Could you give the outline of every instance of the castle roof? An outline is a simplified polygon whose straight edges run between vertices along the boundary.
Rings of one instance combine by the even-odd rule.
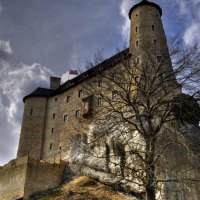
[[[134,10],[139,7],[142,6],[146,5],[150,5],[157,8],[159,11],[161,17],[162,15],[162,11],[161,7],[157,4],[146,0],[142,0],[141,2],[135,5],[130,9],[129,14],[129,19],[131,19],[131,15],[133,11]]]
[[[43,88],[38,88],[28,95],[23,98],[24,103],[26,99],[32,97],[49,97],[54,96],[58,94],[62,93],[75,86],[96,75],[99,74],[107,69],[108,69],[121,62],[122,56],[123,58],[126,56],[130,56],[129,49],[128,47],[127,49],[126,49],[111,57],[105,60],[101,63],[84,72],[78,76],[70,80],[69,80],[63,84],[57,89],[55,90]]]

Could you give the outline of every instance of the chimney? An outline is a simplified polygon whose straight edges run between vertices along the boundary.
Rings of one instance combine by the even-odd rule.
[[[62,75],[62,83],[66,83],[65,82],[74,78],[79,75],[79,74],[78,70],[74,69],[70,69],[68,72]]]
[[[57,77],[50,77],[50,89],[55,90],[59,88],[61,80],[61,78]]]

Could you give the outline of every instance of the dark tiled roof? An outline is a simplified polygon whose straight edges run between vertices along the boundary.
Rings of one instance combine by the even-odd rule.
[[[129,14],[129,19],[131,19],[131,15],[134,9],[138,8],[140,6],[146,5],[150,5],[156,7],[159,11],[159,12],[162,17],[162,10],[160,6],[152,2],[150,2],[146,0],[142,0],[141,2],[135,5],[130,9]]]
[[[43,88],[39,88],[41,87],[38,88],[28,95],[23,98],[24,103],[26,101],[24,100],[30,97],[46,97],[51,96],[54,92],[54,90]]]
[[[38,88],[35,90],[30,94],[24,97],[23,99],[24,103],[26,99],[32,97],[48,97],[56,95],[62,93],[88,79],[107,69],[108,69],[121,62],[122,57],[123,55],[123,59],[126,56],[130,56],[129,49],[129,47],[121,52],[115,55],[110,58],[105,60],[101,63],[83,73],[76,77],[71,80],[69,80],[63,84],[57,89],[55,90],[43,88]]]

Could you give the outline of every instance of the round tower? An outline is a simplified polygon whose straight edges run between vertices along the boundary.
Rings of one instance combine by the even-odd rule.
[[[162,14],[162,10],[159,5],[156,4],[152,2],[146,1],[148,0],[144,0],[139,3],[135,5],[130,9],[129,13],[129,17],[131,21],[130,42],[130,52],[131,52],[136,55],[140,55],[144,53],[144,52],[153,54],[151,53],[159,54],[168,53],[167,43],[165,34],[161,18]]]
[[[37,159],[42,159],[43,138],[45,122],[47,103],[47,98],[43,97],[38,97],[33,95],[28,96],[30,97],[25,97],[24,102],[25,102],[23,118],[22,122],[20,138],[17,155],[17,158],[23,157],[28,155],[32,158]]]

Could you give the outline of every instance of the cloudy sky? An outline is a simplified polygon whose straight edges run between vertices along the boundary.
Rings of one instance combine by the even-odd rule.
[[[0,0],[0,165],[4,164],[16,156],[18,142],[23,111],[23,105],[22,98],[38,86],[49,87],[49,75],[60,76],[71,68],[84,68],[85,60],[90,58],[98,49],[103,51],[105,58],[114,55],[117,48],[123,48],[124,42],[128,40],[129,32],[129,25],[128,12],[131,6],[141,0],[56,0]],[[176,0],[172,1],[166,0],[154,0],[154,2],[159,3],[163,10],[163,21],[165,29],[167,35],[171,36],[178,35],[184,39],[185,43],[200,43],[200,0]]]

